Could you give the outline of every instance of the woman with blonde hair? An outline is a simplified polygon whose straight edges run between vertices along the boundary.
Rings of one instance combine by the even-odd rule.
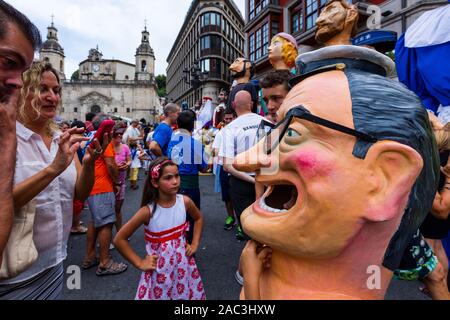
[[[94,182],[94,162],[102,154],[103,150],[98,141],[94,141],[93,148],[88,149],[81,163],[75,155],[80,143],[87,139],[78,135],[84,129],[72,128],[62,134],[54,120],[61,101],[61,83],[57,71],[48,63],[35,61],[23,75],[23,85],[19,99],[18,120],[16,124],[17,134],[17,156],[13,194],[15,209],[20,209],[33,199],[36,201],[36,211],[34,219],[33,238],[39,257],[27,270],[15,277],[0,282],[0,299],[57,299],[61,297],[63,282],[63,260],[67,257],[66,246],[72,223],[72,207],[74,198],[83,201],[88,197]],[[105,136],[104,146],[110,138]]]

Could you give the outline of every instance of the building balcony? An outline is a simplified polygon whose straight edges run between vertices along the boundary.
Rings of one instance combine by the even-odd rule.
[[[283,15],[283,9],[284,8],[279,5],[278,6],[278,1],[271,1],[271,3],[266,6],[258,13],[248,21],[244,28],[244,32],[248,32],[254,27],[263,19],[269,15],[271,13]]]
[[[221,26],[215,25],[209,25],[201,27],[200,32],[202,34],[212,32],[222,33],[222,29]]]
[[[203,49],[200,54],[202,58],[209,55],[222,56],[222,48],[219,46],[220,47],[216,47],[208,49]]]

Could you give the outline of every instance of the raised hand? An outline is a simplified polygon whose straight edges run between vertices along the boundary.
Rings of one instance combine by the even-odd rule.
[[[244,278],[247,276],[254,276],[259,277],[259,276],[265,268],[270,268],[271,264],[271,256],[272,252],[271,248],[262,245],[253,240],[249,240],[243,250],[241,257],[241,264]]]
[[[14,95],[6,97],[0,97],[0,136],[1,140],[11,137],[15,137],[16,128],[15,130],[16,123],[17,107],[18,94],[14,94]],[[4,140],[3,143],[11,143],[7,140]]]
[[[66,170],[66,169],[71,163],[82,141],[86,141],[89,139],[79,135],[85,130],[82,128],[71,128],[61,135],[60,140],[58,144],[59,146],[56,156],[51,165],[52,168],[59,174]]]
[[[139,269],[142,271],[147,272],[145,271],[155,270],[157,266],[157,260],[158,256],[156,255],[147,255],[141,262],[139,266]]]
[[[103,154],[107,147],[110,142],[110,135],[106,132],[103,137],[103,143],[101,147],[100,144],[98,140],[96,139],[93,140],[89,148],[86,148],[86,152],[83,158],[83,164],[91,165],[95,164],[95,161]]]

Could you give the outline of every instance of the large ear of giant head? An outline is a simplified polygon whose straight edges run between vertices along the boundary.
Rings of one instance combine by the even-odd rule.
[[[366,177],[373,190],[367,207],[366,218],[371,221],[385,221],[393,218],[397,214],[401,214],[400,224],[391,240],[386,252],[384,263],[386,267],[393,270],[398,267],[403,253],[412,237],[417,231],[431,208],[436,191],[439,178],[439,156],[435,138],[430,123],[428,114],[421,101],[416,95],[400,83],[382,76],[356,70],[349,70],[345,72],[348,79],[351,96],[353,121],[355,129],[368,133],[377,138],[378,142],[372,144],[357,140],[352,154],[357,157],[365,160],[370,172],[370,177]]]

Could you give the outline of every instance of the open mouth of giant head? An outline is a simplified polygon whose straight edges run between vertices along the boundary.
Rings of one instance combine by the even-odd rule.
[[[257,202],[258,212],[269,215],[277,215],[289,213],[289,212],[300,200],[300,196],[297,187],[293,184],[285,181],[279,184],[269,185],[265,193]]]

